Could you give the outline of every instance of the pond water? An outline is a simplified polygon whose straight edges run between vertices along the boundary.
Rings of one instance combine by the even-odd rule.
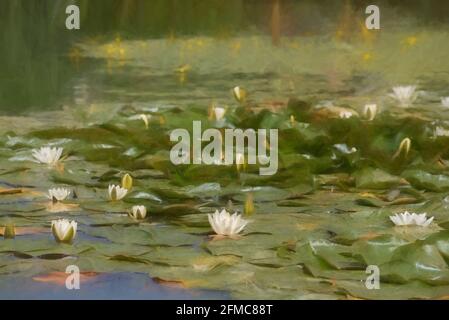
[[[82,39],[60,54],[41,80],[46,96],[39,98],[39,78],[31,81],[35,98],[31,104],[27,95],[16,105],[4,102],[0,110],[0,232],[5,235],[5,227],[15,225],[16,238],[0,240],[0,298],[81,299],[218,299],[225,298],[334,299],[361,298],[369,299],[446,298],[449,292],[449,211],[445,197],[449,188],[449,112],[440,99],[449,95],[447,30],[402,28],[374,38],[359,36],[353,41],[341,41],[332,36],[285,37],[279,47],[272,47],[270,37],[255,33],[228,39],[196,37],[132,40],[118,36],[102,39]],[[258,165],[248,165],[243,169],[227,165],[198,165],[174,166],[169,159],[169,133],[175,128],[191,129],[193,120],[202,121],[206,127],[279,128],[279,172],[273,176],[258,176]],[[214,237],[206,216],[217,209],[244,212],[249,202],[256,211],[244,217],[250,221],[239,239]],[[78,222],[78,232],[72,244],[57,244],[51,234],[51,220],[63,217]],[[409,210],[435,217],[430,226],[395,227],[389,216]],[[64,148],[62,158],[55,167],[35,162],[31,150],[48,145]],[[64,286],[66,266],[75,263],[86,276],[82,291],[69,291]],[[417,98],[407,109],[390,96],[393,85],[416,85]],[[119,184],[127,172],[133,177],[133,187],[122,201],[109,201],[108,185]],[[382,290],[369,290],[365,285],[367,265],[380,266]],[[46,198],[47,189],[58,186],[69,188],[72,196],[55,204]],[[131,219],[127,214],[133,205],[146,205],[149,215],[142,222]],[[209,117],[208,110],[213,103],[226,109],[224,126]],[[248,91],[247,101],[236,101],[231,90],[238,85]],[[362,108],[370,102],[379,106],[373,119],[369,119]],[[340,117],[341,112],[350,112],[352,117]],[[28,108],[17,110],[22,103]]]
[[[177,288],[172,288],[158,284],[145,274],[133,273],[122,273],[118,272],[113,274],[103,274],[96,277],[80,283],[80,289],[69,290],[64,286],[58,284],[52,283],[50,278],[47,283],[38,277],[33,278],[26,278],[10,279],[2,283],[2,289],[0,292],[0,298],[8,300],[26,300],[38,298],[42,300],[65,300],[69,299],[74,300],[96,300],[115,299],[126,300],[130,299],[135,300],[172,299],[178,300],[213,299],[228,299],[228,294],[219,292],[203,290],[189,290]]]

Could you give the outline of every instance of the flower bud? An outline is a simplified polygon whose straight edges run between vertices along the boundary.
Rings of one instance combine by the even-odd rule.
[[[410,138],[407,137],[402,140],[394,156],[393,155],[393,159],[398,157],[400,156],[407,157],[411,147],[411,142]]]
[[[131,176],[127,173],[122,177],[121,185],[123,189],[124,188],[128,190],[131,190],[133,185],[133,180]]]
[[[233,88],[233,93],[236,100],[240,103],[241,103],[245,102],[247,94],[245,90],[244,89],[237,86]]]
[[[4,233],[3,235],[5,239],[14,239],[16,234],[15,226],[13,225],[6,225],[4,229]]]
[[[364,116],[367,120],[371,121],[376,117],[377,111],[377,105],[375,104],[366,104],[364,107],[363,112]]]
[[[132,218],[137,220],[141,220],[145,218],[147,214],[147,212],[146,207],[141,205],[142,206],[133,206],[130,212],[128,212],[128,215]]]
[[[254,205],[254,200],[253,195],[252,193],[248,193],[245,200],[244,209],[244,214],[247,216],[249,216],[253,214],[255,210]]]
[[[51,223],[51,229],[56,241],[58,242],[67,243],[71,243],[74,238],[75,238],[77,229],[77,223],[74,221],[70,221],[66,219],[61,219],[59,220],[53,220]]]

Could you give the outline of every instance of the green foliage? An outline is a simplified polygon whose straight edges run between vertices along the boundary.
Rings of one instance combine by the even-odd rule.
[[[159,111],[153,115],[169,119],[163,124],[155,124],[147,130],[141,123],[128,122],[129,113],[125,107],[104,123],[69,129],[57,128],[29,131],[25,137],[12,135],[0,142],[2,150],[0,175],[2,184],[20,186],[20,192],[5,192],[0,195],[0,225],[16,225],[16,239],[0,240],[1,275],[30,276],[57,268],[61,260],[69,256],[86,270],[97,272],[114,272],[118,270],[145,272],[159,281],[174,281],[190,288],[204,288],[229,291],[235,298],[344,298],[348,295],[364,298],[435,298],[444,295],[449,285],[449,216],[445,207],[444,192],[448,190],[446,170],[420,160],[433,158],[432,139],[422,148],[422,123],[414,123],[414,128],[404,129],[404,124],[411,120],[394,121],[386,114],[369,122],[356,118],[315,122],[315,108],[299,108],[294,115],[309,119],[309,123],[290,123],[291,108],[277,112],[246,113],[239,109],[229,110],[226,125],[231,127],[243,124],[279,127],[280,167],[277,176],[259,177],[256,164],[239,173],[234,166],[174,165],[170,163],[168,151],[171,145],[167,138],[170,131],[178,126],[190,129],[192,119],[202,119],[204,127],[213,127],[214,123],[207,120],[206,110],[198,108]],[[256,212],[240,239],[214,239],[206,215],[232,202],[232,210],[242,211],[248,191],[252,193]],[[51,142],[64,147],[63,167],[49,168],[30,161],[31,147]],[[394,227],[387,217],[403,210],[426,212],[437,217],[432,227]],[[58,217],[74,219],[80,224],[73,245],[59,244],[52,240],[49,222]],[[125,172],[133,176],[133,190],[121,201],[108,201],[107,185],[119,184]],[[54,185],[64,185],[72,189],[76,196],[57,205],[49,203],[42,192]],[[381,294],[364,287],[365,269],[369,265],[378,265],[381,271]],[[399,140],[405,135],[411,139],[413,151],[404,162],[399,162],[392,156]],[[147,218],[140,222],[130,219],[126,214],[133,204],[145,204],[148,209]],[[30,268],[27,263],[33,257],[38,267]],[[360,140],[358,135],[365,130],[364,142]],[[134,147],[138,152],[128,153]]]

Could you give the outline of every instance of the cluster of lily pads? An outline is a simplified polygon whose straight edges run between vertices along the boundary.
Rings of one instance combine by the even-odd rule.
[[[209,215],[209,221],[213,229],[217,235],[234,237],[242,231],[248,222],[236,213],[232,215],[224,209],[220,213],[217,209],[213,215]],[[77,226],[77,222],[64,219],[60,219],[51,221],[51,229],[56,241],[60,242],[71,243],[76,236]],[[62,156],[63,148],[42,147],[39,149],[34,149],[32,153],[34,157],[38,162],[49,165],[55,166]],[[122,186],[113,184],[108,186],[108,196],[111,201],[118,201],[123,199],[132,187],[132,178],[128,173],[122,177]],[[63,201],[70,195],[70,190],[66,188],[53,188],[49,189],[47,197],[54,202]],[[141,205],[134,205],[128,213],[130,217],[136,220],[142,220],[146,218],[147,214],[147,210],[145,206]],[[215,113],[220,113],[220,111],[215,110]],[[240,165],[241,161],[236,161]],[[146,119],[144,116],[140,118]]]
[[[224,208],[220,213],[217,209],[213,216],[209,215],[209,221],[213,229],[217,235],[229,236],[233,237],[242,231],[248,222],[247,220],[243,219],[235,212],[232,216]],[[69,221],[65,219],[51,221],[52,230],[56,240],[62,242],[71,242],[74,238],[76,234],[77,224],[75,221]],[[417,225],[425,227],[432,223],[433,217],[426,219],[426,213],[420,214],[406,212],[394,215],[390,217],[391,221],[397,226]],[[393,88],[393,92],[389,95],[398,102],[401,107],[408,107],[417,99],[416,86],[398,86]],[[42,147],[38,150],[33,150],[33,155],[35,159],[41,163],[55,166],[62,156],[63,148]],[[117,201],[124,198],[132,186],[132,177],[127,173],[123,178],[122,183],[122,187],[118,185],[109,185],[108,192],[110,200]],[[61,201],[67,198],[70,194],[70,190],[63,188],[55,188],[49,190],[48,198],[54,201]],[[222,125],[225,118],[226,109],[214,105],[210,108],[209,117]],[[147,212],[146,206],[137,205],[132,207],[129,212],[129,216],[137,220],[145,219]],[[364,116],[368,121],[372,121],[376,116],[378,109],[376,104],[366,104],[363,109]],[[410,149],[411,142],[409,138],[404,138],[401,142],[397,151],[393,157],[394,158],[403,153],[407,155]],[[241,103],[245,102],[247,97],[247,93],[242,87],[235,87],[232,91],[236,100]],[[345,110],[341,110],[338,115],[343,119],[349,119],[355,114],[351,111]],[[141,119],[144,123],[147,129],[149,125],[149,120],[147,114],[140,114],[130,119]],[[244,164],[244,155],[237,153],[236,158],[237,170]],[[449,97],[445,97],[441,99],[443,107],[449,107]],[[435,133],[441,135],[442,128],[437,127]],[[292,115],[289,120],[294,123],[296,118]],[[347,153],[352,153],[357,151],[354,147]]]
[[[449,118],[445,108],[418,101],[415,90],[406,90],[391,101],[391,108],[381,108],[372,103],[356,107],[326,103],[312,99],[291,99],[283,106],[255,102],[243,88],[234,88],[237,105],[229,107],[214,103],[207,109],[203,106],[172,107],[163,109],[125,105],[106,120],[76,128],[50,127],[18,135],[10,131],[0,142],[1,156],[0,182],[12,188],[3,191],[7,200],[1,202],[1,223],[6,225],[11,219],[19,222],[22,233],[39,223],[47,224],[48,212],[76,216],[76,222],[70,219],[52,220],[52,231],[56,239],[65,245],[49,244],[39,234],[0,243],[1,274],[29,274],[60,269],[65,257],[77,257],[80,269],[101,272],[124,270],[149,273],[156,281],[175,283],[188,288],[228,289],[234,297],[321,298],[352,296],[367,298],[401,297],[426,298],[444,295],[449,285],[449,271],[447,266],[449,217],[447,209],[449,136],[435,134]],[[257,164],[248,164],[244,155],[237,155],[236,165],[172,165],[169,156],[169,132],[176,128],[191,129],[192,120],[200,120],[206,128],[279,128],[279,171],[274,176],[260,176]],[[366,265],[379,264],[382,280],[381,293],[369,292],[360,281],[364,279]],[[33,188],[46,188],[50,183],[74,187],[49,189],[47,197],[54,203],[47,207],[34,199]],[[30,148],[45,144],[49,146],[33,151],[34,160],[51,165],[50,171],[38,166],[28,158]],[[74,205],[67,208],[56,205],[75,195]],[[73,241],[77,232],[81,234],[82,241]],[[146,223],[147,211],[151,216],[151,224]],[[101,200],[107,189],[107,202]],[[77,231],[77,221],[84,227]],[[211,227],[216,235],[211,238]]]

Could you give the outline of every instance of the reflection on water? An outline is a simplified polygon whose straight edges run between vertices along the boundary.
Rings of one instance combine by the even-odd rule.
[[[403,82],[425,82],[425,78],[433,79],[437,86],[447,86],[447,35],[444,31],[448,2],[443,0],[419,1],[404,3],[379,0],[377,4],[382,8],[382,31],[368,32],[362,26],[366,16],[362,6],[355,1],[305,1],[283,0],[281,10],[279,47],[272,47],[271,30],[272,2],[237,0],[219,4],[215,1],[198,4],[194,0],[174,1],[153,0],[149,3],[124,0],[113,2],[87,2],[82,4],[81,30],[70,32],[64,29],[66,3],[47,0],[34,3],[22,0],[0,2],[0,43],[4,49],[0,53],[2,68],[0,76],[0,114],[25,114],[30,111],[59,110],[63,105],[76,106],[108,101],[119,103],[139,102],[168,104],[209,103],[211,99],[224,103],[231,101],[229,91],[234,85],[248,86],[254,98],[276,100],[287,96],[322,95],[327,99],[336,98],[329,92],[375,94]]]
[[[80,59],[74,62],[67,52],[48,62],[49,68],[38,81],[30,80],[29,85],[22,87],[24,94],[0,84],[5,89],[0,99],[0,112],[13,115],[24,114],[31,109],[36,111],[69,109],[78,110],[107,104],[112,112],[115,106],[132,105],[140,107],[157,107],[198,105],[207,107],[211,102],[227,105],[235,103],[230,90],[235,86],[241,86],[249,90],[249,99],[259,104],[284,105],[289,97],[327,101],[358,106],[374,101],[381,104],[392,86],[415,84],[420,89],[430,92],[430,100],[439,100],[439,96],[446,94],[447,78],[449,67],[447,59],[443,58],[445,50],[434,51],[434,47],[440,44],[446,33],[433,30],[426,31],[412,47],[404,47],[404,39],[412,32],[397,30],[381,38],[374,44],[367,45],[363,42],[343,43],[321,36],[305,38],[297,37],[285,38],[281,47],[275,48],[270,45],[270,39],[262,36],[250,36],[229,40],[195,37],[169,42],[165,39],[157,39],[133,41],[120,40],[121,56],[111,55],[109,46],[116,45],[117,40],[101,43],[78,42]],[[423,63],[422,57],[431,54],[436,57]],[[240,44],[238,53],[234,50],[235,41]],[[18,79],[0,79],[11,83]]]
[[[190,290],[166,286],[157,283],[151,279],[148,275],[139,273],[114,273],[110,274],[101,274],[91,280],[81,281],[80,290],[68,290],[64,285],[47,282],[36,281],[31,278],[10,278],[2,282],[0,290],[0,299],[41,299],[45,300],[49,299],[53,300],[58,299],[162,299],[227,299],[228,295],[223,292],[204,290]]]

